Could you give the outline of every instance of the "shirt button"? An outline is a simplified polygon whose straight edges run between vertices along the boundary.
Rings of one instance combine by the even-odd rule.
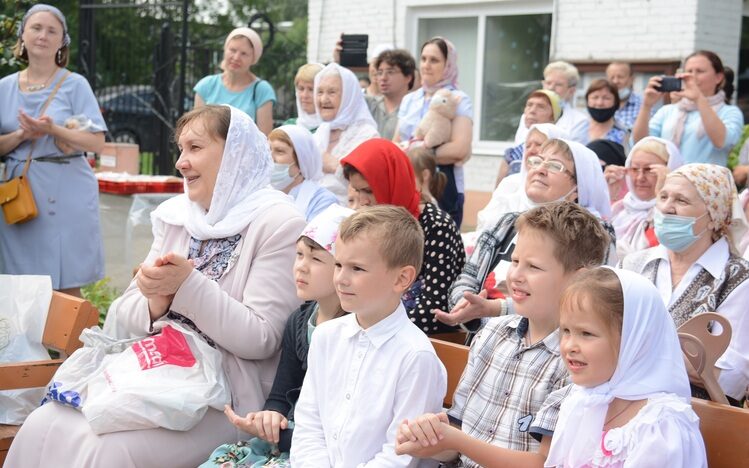
[[[57,213],[55,211],[51,210],[47,213],[51,216],[53,216]]]
[[[510,392],[508,391],[506,391],[504,392],[505,396],[509,396],[510,394]]]
[[[350,394],[347,393],[345,396],[346,399],[349,400],[350,400],[351,397]]]
[[[49,197],[48,200],[49,203],[54,203],[56,202],[55,198],[51,197]]]
[[[334,433],[333,435],[333,439],[336,440],[337,440],[337,434]]]

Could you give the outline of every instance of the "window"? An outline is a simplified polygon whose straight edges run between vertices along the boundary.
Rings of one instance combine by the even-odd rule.
[[[417,55],[423,42],[436,35],[444,36],[453,42],[458,52],[459,86],[473,101],[474,113],[474,137],[484,154],[500,154],[512,142],[528,95],[532,90],[540,88],[543,69],[549,59],[552,17],[552,2],[543,0],[531,1],[516,1],[508,0],[480,5],[455,3],[436,6],[414,6],[411,10],[411,48]]]

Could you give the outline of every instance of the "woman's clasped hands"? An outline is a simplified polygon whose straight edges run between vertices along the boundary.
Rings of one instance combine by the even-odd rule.
[[[175,294],[182,284],[194,269],[194,262],[175,253],[171,252],[161,257],[157,258],[151,266],[142,263],[136,277],[136,284],[142,295],[149,300],[149,308],[151,319],[155,320],[166,314]]]

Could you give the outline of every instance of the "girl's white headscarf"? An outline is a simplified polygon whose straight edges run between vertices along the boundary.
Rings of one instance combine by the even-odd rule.
[[[167,200],[151,213],[151,220],[184,227],[191,236],[199,240],[220,239],[232,236],[241,232],[261,213],[279,203],[291,204],[290,197],[269,187],[270,177],[273,162],[267,139],[247,114],[229,105],[231,112],[231,119],[226,142],[211,201],[208,211],[189,199],[186,193]],[[185,181],[185,192],[189,191]]]
[[[628,174],[625,179],[629,191],[622,200],[624,208],[612,221],[618,239],[627,239],[630,243],[635,244],[634,237],[644,235],[646,225],[650,219],[657,199],[641,200],[635,194],[631,178]],[[685,163],[678,148],[670,141],[658,137],[648,136],[639,141],[630,151],[625,162],[626,169],[631,167],[633,155],[646,143],[650,141],[655,141],[664,145],[668,156],[668,161],[663,162],[671,172]]]
[[[615,398],[627,400],[642,400],[661,393],[671,393],[690,401],[690,387],[674,323],[664,304],[656,287],[644,277],[631,271],[613,269],[620,281],[624,299],[624,312],[620,347],[617,366],[610,380],[596,387],[588,388],[573,385],[571,392],[562,404],[551,447],[545,466],[579,467],[590,461],[601,442],[602,432],[609,404]]]
[[[320,152],[315,143],[313,135],[306,129],[298,125],[285,125],[278,128],[288,136],[292,143],[294,151],[296,155],[300,170],[304,180],[299,186],[300,188],[295,199],[295,204],[302,214],[306,213],[307,208],[312,198],[319,187],[319,181],[323,178],[322,161],[322,157]]]
[[[319,73],[315,76],[314,83],[315,104],[318,116],[320,115],[320,110],[317,105],[317,95],[320,82],[324,76],[336,75],[340,77],[342,86],[341,93],[341,102],[335,118],[331,121],[322,121],[314,136],[318,147],[322,153],[327,152],[331,130],[338,129],[344,129],[349,126],[362,122],[369,123],[376,130],[377,126],[369,110],[357,78],[353,72],[335,63],[330,63]]]

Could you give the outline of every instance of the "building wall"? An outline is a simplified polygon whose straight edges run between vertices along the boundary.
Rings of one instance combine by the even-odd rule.
[[[564,60],[578,62],[606,62],[614,59],[633,61],[679,61],[696,49],[709,49],[719,54],[727,66],[737,70],[743,5],[739,0],[554,0],[553,5],[553,20],[550,56],[552,60]],[[418,48],[413,12],[427,10],[443,16],[471,14],[479,9],[500,5],[507,11],[528,9],[531,5],[552,4],[551,0],[476,0],[469,2],[454,0],[385,0],[376,2],[359,0],[309,0],[308,56],[311,61],[329,61],[332,57],[332,50],[340,33],[368,33],[370,46],[388,43],[414,51]],[[483,192],[492,190],[498,163],[496,151],[491,155],[475,145],[474,157],[466,164],[466,190]]]

